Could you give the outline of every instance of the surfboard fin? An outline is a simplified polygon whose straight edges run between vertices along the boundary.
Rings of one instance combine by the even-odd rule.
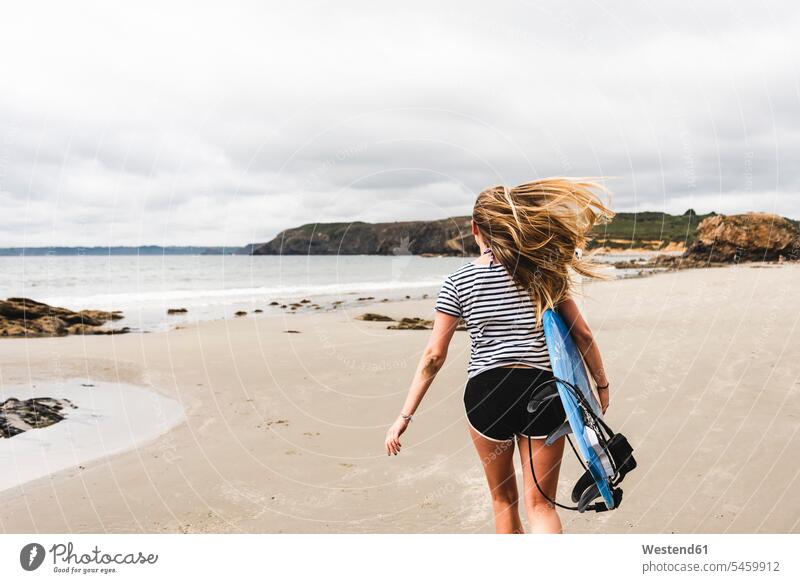
[[[595,484],[594,479],[590,471],[587,470],[579,479],[572,491],[571,498],[574,503],[578,502],[586,491]]]
[[[566,421],[550,433],[547,437],[545,441],[545,445],[549,446],[556,442],[560,438],[572,433],[572,429],[568,421]]]
[[[591,485],[583,491],[578,501],[577,502],[578,512],[585,512],[590,503],[600,496],[599,488],[593,479]],[[602,503],[604,507],[606,504]]]

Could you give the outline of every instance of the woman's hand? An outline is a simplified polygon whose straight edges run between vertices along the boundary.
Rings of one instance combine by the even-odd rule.
[[[602,413],[605,414],[605,413],[609,406],[609,389],[607,385],[606,387],[602,388],[598,388],[597,391]]]
[[[401,444],[399,440],[400,436],[404,433],[407,428],[410,421],[402,416],[398,416],[397,420],[393,424],[388,430],[387,433],[385,443],[385,447],[387,455],[391,456],[392,454],[397,455],[401,449]]]

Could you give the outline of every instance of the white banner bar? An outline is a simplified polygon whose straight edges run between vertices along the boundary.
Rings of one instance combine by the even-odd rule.
[[[184,581],[194,576],[203,581],[219,578],[267,581],[310,581],[334,578],[349,581],[406,582],[410,580],[434,581],[433,577],[493,583],[503,579],[537,581],[579,577],[591,582],[666,581],[799,581],[798,554],[800,539],[797,535],[567,535],[559,536],[431,535],[0,535],[0,581],[32,581]]]

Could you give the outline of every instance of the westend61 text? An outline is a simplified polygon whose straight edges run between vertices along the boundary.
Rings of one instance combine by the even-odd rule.
[[[691,555],[708,554],[708,545],[702,545],[697,544],[693,545],[681,546],[668,545],[664,546],[648,545],[642,545],[643,554],[659,554],[682,555],[687,554]]]
[[[100,549],[96,546],[92,550],[87,553],[77,554],[73,551],[73,543],[70,542],[65,545],[60,543],[54,545],[49,549],[53,557],[53,563],[56,564],[59,559],[62,563],[83,565],[88,564],[108,565],[109,564],[154,564],[158,559],[158,554],[150,554],[146,555],[141,552],[135,553],[118,553],[114,554],[102,553]]]

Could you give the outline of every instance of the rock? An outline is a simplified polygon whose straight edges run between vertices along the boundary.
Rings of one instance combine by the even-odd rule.
[[[660,271],[672,271],[682,269],[706,267],[721,267],[725,265],[724,263],[707,261],[683,254],[678,256],[672,255],[660,255],[644,261],[631,261],[617,262],[613,263],[614,267],[620,269],[639,269],[638,276],[645,276]]]
[[[709,262],[732,263],[748,261],[778,261],[781,257],[792,260],[797,260],[800,253],[800,232],[793,222],[777,215],[764,213],[748,213],[737,215],[719,215],[706,218],[698,225],[695,239],[685,255],[688,259],[700,262]]]
[[[242,310],[240,310],[238,311],[236,311],[234,315],[237,317],[247,316],[247,312]]]
[[[279,302],[275,301],[273,301],[268,304],[271,306],[276,306],[280,305]]]
[[[296,330],[285,330],[285,333],[296,334],[302,333],[300,331]]]
[[[365,313],[358,316],[354,319],[366,321],[379,321],[383,322],[390,321],[394,321],[394,318],[387,316],[379,314],[373,313]]]
[[[312,302],[308,299],[302,299],[300,302],[300,304],[307,304]]]
[[[31,429],[46,427],[64,419],[63,409],[76,408],[68,399],[57,399],[45,397],[20,400],[14,398],[9,398],[0,405],[0,438],[9,438]]]
[[[395,325],[387,326],[387,329],[394,330],[426,330],[431,329],[433,325],[433,321],[420,318],[403,318]]]
[[[188,313],[188,309],[184,308],[170,308],[167,310],[167,314],[170,315],[183,314]]]
[[[106,335],[123,334],[131,332],[130,327],[125,327],[113,329],[99,329],[85,325],[77,325],[70,328],[70,334],[97,335]]]
[[[130,332],[130,328],[112,329],[101,328],[106,322],[119,320],[124,317],[120,311],[84,310],[77,312],[64,308],[52,306],[26,298],[9,298],[4,301],[0,300],[0,336],[11,337],[31,337],[62,336],[72,334],[109,334]]]
[[[117,310],[109,312],[105,311],[97,310],[82,310],[80,313],[95,319],[97,320],[108,321],[108,320],[115,321],[125,318],[121,311]]]
[[[364,297],[360,297],[359,296],[358,301],[364,301],[376,299],[372,296],[366,296]]]
[[[263,313],[263,310],[261,309],[256,309],[255,308],[254,313]]]

